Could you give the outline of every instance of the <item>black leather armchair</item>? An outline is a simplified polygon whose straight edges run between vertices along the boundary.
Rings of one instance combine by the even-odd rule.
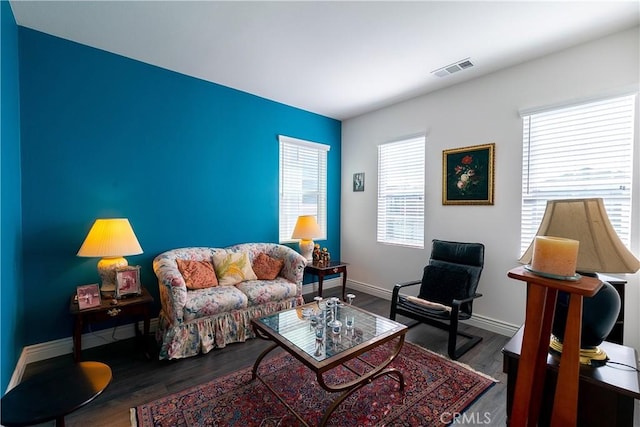
[[[425,267],[422,280],[396,284],[393,290],[391,305],[390,318],[394,320],[398,314],[417,321],[410,325],[410,328],[420,323],[425,323],[449,331],[448,354],[451,359],[457,359],[481,341],[482,337],[471,335],[457,330],[459,321],[471,318],[474,299],[483,296],[476,292],[484,262],[484,245],[480,243],[467,243],[433,240],[429,264]],[[417,285],[421,285],[418,298],[400,295],[400,291],[404,288]],[[467,339],[465,343],[457,347],[457,336],[461,336]]]

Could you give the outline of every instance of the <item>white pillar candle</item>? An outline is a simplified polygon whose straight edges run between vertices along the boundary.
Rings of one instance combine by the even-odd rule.
[[[545,273],[548,273],[560,276],[574,276],[576,271],[576,267],[579,244],[579,241],[570,239],[548,236],[536,236],[534,242],[533,254],[531,266],[532,270]]]

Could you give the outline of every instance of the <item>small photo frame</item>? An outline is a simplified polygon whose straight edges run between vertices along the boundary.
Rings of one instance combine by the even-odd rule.
[[[442,200],[442,205],[494,205],[494,157],[495,143],[451,149],[443,151],[443,174],[442,183],[443,187]]]
[[[364,191],[365,177],[365,173],[363,172],[359,172],[361,173],[354,173],[353,176],[353,191],[355,192],[359,192]]]
[[[79,310],[82,310],[101,306],[100,288],[98,284],[89,284],[85,285],[77,286],[77,299]]]
[[[115,297],[120,298],[129,295],[141,295],[140,272],[140,266],[128,266],[126,267],[118,268],[116,271],[116,288]]]

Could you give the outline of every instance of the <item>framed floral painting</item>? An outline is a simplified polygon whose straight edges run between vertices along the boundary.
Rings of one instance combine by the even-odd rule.
[[[486,144],[453,149],[443,150],[443,205],[494,205],[494,157],[495,143]]]

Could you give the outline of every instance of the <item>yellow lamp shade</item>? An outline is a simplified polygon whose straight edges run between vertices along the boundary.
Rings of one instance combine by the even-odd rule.
[[[143,251],[128,220],[124,218],[117,218],[113,219],[97,219],[90,230],[76,256],[85,257],[99,257],[103,258],[98,262],[98,271],[102,281],[101,290],[104,292],[110,292],[115,290],[115,272],[117,268],[129,265],[123,256],[142,254]]]
[[[303,215],[298,217],[292,236],[293,239],[300,239],[299,245],[300,247],[300,253],[306,258],[308,263],[312,261],[312,254],[314,245],[313,238],[321,236],[321,231],[314,215]]]

